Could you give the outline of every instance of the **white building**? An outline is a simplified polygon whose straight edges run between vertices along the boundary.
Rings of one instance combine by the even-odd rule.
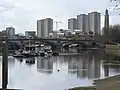
[[[83,35],[85,34],[81,31],[83,30],[75,30],[75,34]]]
[[[39,38],[43,37],[43,32],[41,31],[45,30],[43,28],[44,20],[38,20],[37,23],[37,37],[41,37]]]
[[[98,35],[100,34],[100,24],[101,22],[100,17],[100,13],[96,12],[92,12],[88,14],[88,27],[89,31],[91,31]]]
[[[82,30],[84,32],[88,32],[88,15],[84,14],[79,14],[81,15],[77,15],[77,29]]]
[[[49,18],[45,18],[47,19],[39,20],[37,22],[37,36],[41,38],[45,38],[49,37],[49,34],[52,30],[53,32],[53,19]]]
[[[11,27],[7,27],[6,29],[6,33],[9,37],[13,37],[15,34],[15,28]]]
[[[61,31],[55,30],[51,32],[50,31],[49,36],[51,38],[58,38],[58,33]]]
[[[73,29],[77,29],[77,19],[75,18],[70,18],[72,19],[68,19],[68,29],[75,30]]]
[[[84,31],[88,33],[89,32],[88,27],[88,15],[85,15],[85,30]]]

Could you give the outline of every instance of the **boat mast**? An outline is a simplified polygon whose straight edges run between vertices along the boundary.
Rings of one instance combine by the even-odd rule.
[[[30,52],[30,35],[29,37],[29,54]]]

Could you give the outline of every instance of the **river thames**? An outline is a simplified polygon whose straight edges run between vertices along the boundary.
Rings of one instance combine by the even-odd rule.
[[[27,90],[62,90],[75,87],[78,86],[87,86],[92,85],[94,79],[98,79],[114,75],[120,73],[120,64],[119,60],[116,60],[120,57],[115,58],[115,57],[111,59],[109,55],[108,55],[103,51],[85,51],[78,54],[73,54],[65,55],[46,57],[48,58],[43,57],[27,58],[29,59],[33,59],[35,60],[35,64],[27,64],[25,61],[28,59],[17,59],[10,56],[8,62],[8,68],[9,73],[8,80],[8,88],[17,88]],[[2,86],[2,57],[0,57],[0,67],[1,67],[0,71],[1,71],[0,77],[1,88]],[[112,59],[114,59],[114,63],[113,61]]]

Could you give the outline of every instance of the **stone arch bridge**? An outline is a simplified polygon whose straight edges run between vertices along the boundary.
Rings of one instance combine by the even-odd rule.
[[[100,41],[92,40],[75,40],[61,39],[8,39],[8,42],[12,42],[12,45],[16,44],[14,45],[20,46],[20,42],[19,44],[18,41],[24,42],[25,41],[29,41],[29,40],[33,42],[34,43],[41,43],[39,42],[45,43],[51,45],[52,49],[56,49],[58,46],[62,46],[64,44],[78,44],[84,47],[83,48],[85,47],[83,46],[92,45],[90,46],[97,45],[98,47],[103,46],[105,45],[99,42]],[[14,43],[15,44],[13,44],[13,43]],[[22,45],[22,44],[21,43],[21,45]]]

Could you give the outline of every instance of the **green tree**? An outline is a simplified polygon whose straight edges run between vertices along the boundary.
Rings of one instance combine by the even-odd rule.
[[[72,35],[72,40],[79,40],[81,38],[79,36],[75,34],[76,35]]]
[[[112,41],[120,42],[119,37],[120,39],[120,25],[118,24],[116,25],[111,26],[110,25],[109,30],[104,28],[103,29],[104,34],[103,35],[105,40]]]

